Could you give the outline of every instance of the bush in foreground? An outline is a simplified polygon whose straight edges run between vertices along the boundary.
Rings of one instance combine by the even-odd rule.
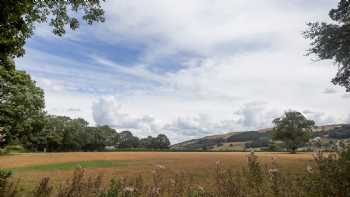
[[[108,185],[102,184],[102,176],[94,177],[90,177],[86,175],[84,169],[76,169],[72,177],[55,189],[50,183],[49,178],[44,178],[36,187],[32,192],[21,192],[17,185],[10,181],[11,172],[0,171],[0,197],[18,197],[22,196],[45,197],[156,197],[166,196],[173,197],[228,197],[232,196],[237,197],[346,197],[350,196],[350,150],[340,150],[336,153],[328,153],[316,152],[314,156],[314,161],[307,166],[303,171],[297,174],[289,174],[280,170],[277,160],[273,158],[270,166],[264,166],[259,163],[258,158],[253,152],[248,155],[248,163],[246,168],[240,170],[223,168],[219,161],[215,170],[215,178],[212,183],[205,185],[199,185],[194,182],[191,176],[184,174],[178,174],[170,179],[165,172],[165,166],[158,165],[153,172],[153,179],[147,181],[142,177],[131,179],[119,178],[111,180]]]

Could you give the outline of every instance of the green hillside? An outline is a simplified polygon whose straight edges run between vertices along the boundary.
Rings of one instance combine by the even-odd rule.
[[[272,141],[272,129],[262,129],[255,131],[231,132],[225,134],[209,136],[197,139],[194,139],[176,144],[171,146],[172,149],[177,150],[216,150],[237,151],[241,151],[252,148],[259,150],[283,150],[284,146],[282,142],[276,141]],[[337,140],[350,139],[350,124],[337,124],[335,125],[325,125],[314,128],[313,133],[313,137],[320,137],[326,145],[334,143]]]

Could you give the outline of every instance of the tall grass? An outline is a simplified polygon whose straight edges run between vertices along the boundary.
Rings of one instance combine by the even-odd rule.
[[[44,197],[160,197],[164,196],[169,197],[277,197],[350,197],[350,153],[349,149],[344,149],[333,153],[324,153],[320,151],[315,152],[313,161],[309,164],[299,173],[290,173],[282,171],[277,160],[273,158],[270,165],[262,165],[259,161],[257,156],[252,151],[247,157],[247,166],[241,170],[224,168],[220,162],[217,162],[215,170],[215,179],[210,184],[200,185],[193,181],[193,177],[183,173],[170,177],[167,173],[166,166],[159,165],[154,168],[152,179],[147,181],[141,176],[132,179],[120,178],[111,179],[108,185],[103,184],[101,176],[94,177],[88,176],[83,168],[76,169],[71,177],[65,182],[58,186],[53,187],[49,178],[43,178],[33,191],[21,191],[16,183],[10,182],[11,172],[0,171],[0,197],[19,197],[23,196]]]

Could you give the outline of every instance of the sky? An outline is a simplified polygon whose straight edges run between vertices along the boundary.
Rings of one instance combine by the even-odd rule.
[[[310,43],[302,37],[302,32],[306,30],[306,22],[328,21],[327,12],[336,6],[337,0],[249,0],[189,0],[185,1],[171,0],[108,0],[103,4],[106,14],[106,23],[92,25],[84,25],[77,31],[68,31],[64,37],[58,37],[53,35],[49,26],[45,24],[38,25],[33,36],[26,44],[26,56],[16,60],[18,68],[27,71],[45,92],[46,111],[51,114],[69,116],[73,118],[81,117],[89,121],[91,125],[109,125],[118,131],[129,130],[139,137],[164,133],[175,143],[208,135],[237,131],[245,131],[271,127],[273,119],[279,117],[287,110],[297,110],[320,125],[350,122],[350,94],[346,94],[345,89],[332,85],[330,81],[337,71],[337,67],[330,61],[315,61],[314,57],[305,55]]]

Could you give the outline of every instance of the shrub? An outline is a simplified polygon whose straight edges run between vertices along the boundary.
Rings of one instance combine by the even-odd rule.
[[[344,197],[350,197],[350,151],[348,150],[339,152],[338,154],[332,153],[325,155],[321,152],[317,152],[314,157],[315,157],[315,161],[314,166],[308,166],[308,176],[305,176],[304,189],[308,195],[312,197],[314,196],[321,197],[325,196]]]
[[[15,145],[7,145],[5,148],[6,152],[9,153],[21,153],[26,152],[25,148],[21,145],[13,144]]]

